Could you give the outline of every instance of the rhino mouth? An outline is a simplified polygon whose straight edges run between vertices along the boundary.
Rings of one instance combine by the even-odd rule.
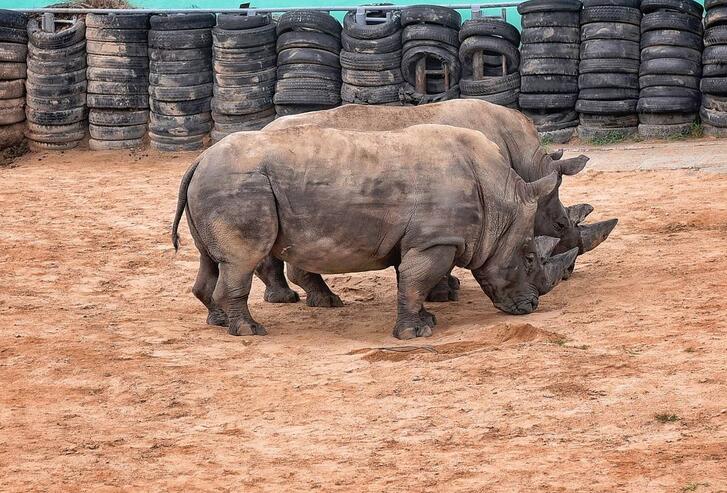
[[[496,308],[506,313],[513,315],[522,315],[531,313],[537,309],[539,302],[538,296],[532,295],[531,296],[510,300],[502,300],[494,302],[493,303]]]

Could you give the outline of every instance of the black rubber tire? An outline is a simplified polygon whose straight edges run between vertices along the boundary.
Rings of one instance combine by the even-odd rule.
[[[148,29],[119,29],[97,28],[89,28],[86,29],[86,39],[90,41],[120,43],[124,43],[128,42],[133,43],[148,43]]]
[[[517,89],[511,89],[503,92],[481,95],[476,95],[461,93],[461,99],[476,99],[503,106],[517,105],[519,101],[520,91]]]
[[[384,53],[388,53],[402,49],[401,33],[397,32],[389,36],[375,40],[360,40],[349,36],[344,32],[341,37],[342,49],[351,52],[375,54]]]
[[[252,122],[265,120],[271,117],[275,118],[275,108],[272,106],[258,112],[244,115],[231,115],[214,112],[211,113],[212,118],[216,126],[220,126],[222,130],[228,130],[227,125],[235,125],[239,126],[249,122],[255,124]]]
[[[27,44],[28,40],[28,35],[26,30],[17,28],[7,27],[0,26],[0,42],[4,42],[22,44]]]
[[[461,94],[475,96],[495,94],[507,91],[519,90],[521,86],[521,78],[518,72],[500,77],[487,77],[477,80],[461,78],[459,82]]]
[[[237,100],[247,98],[259,98],[273,95],[276,90],[276,81],[269,81],[265,83],[254,87],[227,87],[213,86],[213,97],[222,100]],[[321,79],[288,79],[288,81],[303,81],[301,80],[312,81],[327,82],[332,85],[331,90],[336,92],[340,90],[340,84],[330,81],[324,81]],[[308,85],[315,85],[313,82]]]
[[[535,110],[523,109],[522,113],[532,120],[535,125],[542,125],[565,124],[576,125],[579,119],[578,114],[573,109],[557,110]]]
[[[59,74],[45,75],[36,73],[29,70],[27,72],[26,78],[27,84],[31,84],[39,86],[43,85],[50,86],[63,86],[71,84],[75,84],[87,80],[86,68],[81,70]]]
[[[576,12],[552,11],[546,12],[545,11],[522,16],[521,21],[523,31],[535,28],[553,27],[572,28],[578,28],[580,25],[580,14]]]
[[[116,94],[120,95],[143,94],[147,94],[148,82],[142,80],[142,81],[130,83],[131,82],[117,82],[89,81],[88,83],[87,92],[94,94],[102,94],[109,95]]]
[[[580,113],[599,114],[614,114],[635,113],[637,108],[637,99],[623,100],[591,100],[579,99],[575,105],[576,111]]]
[[[213,60],[216,61],[247,62],[256,61],[262,59],[276,57],[276,50],[275,45],[271,44],[250,48],[227,48],[213,47]]]
[[[504,39],[492,37],[468,37],[461,45],[459,51],[459,59],[463,65],[472,66],[472,58],[476,52],[482,51],[488,54],[495,54],[504,56],[506,63],[506,73],[516,72],[520,64],[520,54],[516,47]]]
[[[596,22],[601,22],[624,23],[639,26],[642,16],[639,8],[631,8],[619,6],[596,6],[585,8],[581,13],[581,23],[586,24]]]
[[[696,17],[677,12],[662,11],[658,11],[643,16],[641,24],[641,33],[650,31],[667,29],[668,30],[676,30],[687,31],[701,36],[703,31],[701,18]]]
[[[639,77],[635,74],[611,73],[597,73],[595,74],[581,74],[578,79],[579,89],[613,88],[632,89],[639,90]]]
[[[273,106],[273,96],[266,96],[259,98],[248,98],[243,100],[229,101],[221,101],[213,98],[211,102],[211,109],[213,112],[233,115],[244,115],[259,112]]]
[[[684,113],[642,113],[638,115],[639,123],[649,125],[670,125],[691,124],[695,121],[696,115],[694,112]]]
[[[638,88],[595,88],[579,89],[579,100],[613,100],[638,99],[640,92]]]
[[[639,124],[639,136],[649,139],[669,139],[681,136],[685,136],[689,134],[692,129],[692,123],[687,124],[669,125],[651,125]]]
[[[696,34],[684,31],[674,30],[659,30],[657,31],[650,31],[642,34],[641,45],[642,49],[654,46],[665,45],[677,46],[694,49],[701,52],[702,44],[702,37]]]
[[[27,46],[28,59],[36,61],[45,61],[56,62],[71,57],[85,56],[86,50],[86,41],[81,41],[66,48],[50,49],[44,49],[38,48],[32,45]]]
[[[116,110],[91,109],[88,114],[88,118],[89,124],[104,126],[125,126],[146,125],[149,119],[149,111],[146,109],[136,110],[138,109],[124,110],[122,109]]]
[[[703,78],[701,81],[701,90],[703,93],[715,95],[727,95],[727,77],[711,77],[707,78]]]
[[[710,46],[727,44],[727,25],[723,26],[716,26],[706,29],[704,33],[703,40],[705,47],[710,47]]]
[[[209,112],[179,116],[172,116],[160,115],[150,111],[149,130],[158,135],[177,136],[183,137],[188,136],[206,134],[211,130],[212,124],[211,116]]]
[[[580,49],[580,56],[582,60],[612,58],[640,60],[640,48],[639,43],[621,40],[604,40],[598,39],[582,42]]]
[[[59,144],[78,141],[84,138],[86,134],[85,122],[79,122],[67,125],[50,125],[46,126],[29,123],[24,134],[31,141],[55,144]]]
[[[27,143],[30,151],[35,152],[62,152],[66,150],[70,150],[75,148],[79,146],[80,141],[69,142],[65,143],[52,143],[36,142],[29,140]]]
[[[274,24],[270,24],[259,27],[245,30],[226,30],[216,27],[210,31],[215,46],[225,48],[246,48],[276,43],[276,29]]]
[[[702,63],[707,65],[712,64],[722,64],[727,63],[727,45],[718,45],[714,46],[710,46],[705,48],[702,54]]]
[[[403,58],[408,51],[416,48],[420,50],[423,46],[425,50],[430,48],[437,52],[443,52],[450,53],[454,58],[458,59],[459,53],[459,49],[450,45],[429,40],[418,40],[414,41],[410,41],[402,45],[402,54]],[[489,56],[485,54],[485,59]]]
[[[209,60],[212,55],[212,49],[208,47],[206,48],[201,48],[178,50],[167,50],[150,48],[148,51],[148,56],[150,61],[172,62],[198,60]]]
[[[460,73],[460,65],[458,57],[450,52],[441,48],[426,46],[417,46],[404,51],[402,55],[402,60],[401,71],[405,80],[414,86],[415,82],[415,67],[419,59],[425,56],[429,58],[436,58],[440,63],[448,65],[450,74],[450,84],[455,85],[459,79]],[[345,81],[357,85],[365,85],[350,81]],[[388,84],[396,83],[396,80],[390,80]]]
[[[313,48],[328,51],[337,55],[341,50],[341,44],[339,39],[333,36],[327,34],[314,32],[303,32],[289,31],[279,36],[275,45],[277,52],[292,48]]]
[[[727,77],[727,63],[723,64],[710,64],[702,66],[702,77]]]
[[[49,111],[54,111],[82,106],[86,103],[86,95],[84,91],[76,94],[72,94],[67,96],[43,97],[31,95],[30,93],[26,93],[26,105],[35,109]],[[27,85],[25,90],[29,92]]]
[[[148,38],[148,46],[152,48],[172,50],[185,49],[204,48],[212,46],[212,30],[204,28],[202,29],[176,30],[150,30]]]
[[[18,98],[22,98],[25,93],[25,83],[21,78],[16,80],[4,81],[0,81],[0,100],[13,99]]]
[[[141,69],[148,70],[149,66],[149,60],[145,57],[123,57],[115,56],[97,55],[87,54],[88,66],[96,68],[123,69]],[[85,66],[86,58],[84,58],[84,68]]]
[[[588,127],[597,128],[630,127],[635,127],[638,125],[639,121],[638,115],[634,113],[626,114],[595,114],[581,113],[579,116],[581,124]]]
[[[623,40],[636,42],[640,42],[641,35],[639,27],[635,25],[622,23],[597,22],[582,25],[580,30],[581,36],[581,42],[592,40],[601,39]]]
[[[83,40],[85,36],[85,24],[83,20],[77,20],[69,27],[63,30],[51,33],[43,31],[35,19],[30,19],[28,23],[28,42],[38,48],[47,49],[65,48],[75,44]]]
[[[143,109],[149,107],[149,96],[145,94],[125,95],[88,94],[86,96],[86,103],[89,108],[118,109],[125,108],[134,108]]]
[[[194,73],[202,71],[212,71],[212,61],[208,59],[206,60],[194,60],[170,62],[158,61],[150,61],[149,64],[150,72],[155,72],[160,73],[171,74]]]
[[[580,43],[580,30],[576,27],[543,27],[541,28],[534,28],[524,29],[522,33],[522,44],[535,43]]]
[[[645,75],[639,77],[639,84],[641,89],[654,86],[670,86],[685,87],[693,89],[699,89],[700,78],[692,76],[678,75]]]
[[[94,151],[106,151],[117,150],[132,149],[140,147],[143,145],[143,138],[123,140],[98,140],[91,138],[88,141],[89,150]]]
[[[646,48],[642,48],[641,53],[641,60],[644,61],[659,58],[681,58],[697,62],[702,60],[701,50],[687,48],[683,47],[666,45],[656,45]]]
[[[149,20],[151,29],[157,31],[171,31],[182,30],[205,29],[211,28],[215,25],[216,19],[214,14],[204,13],[182,13],[178,14],[162,14],[152,15]]]
[[[339,57],[335,54],[331,53],[327,51],[307,48],[293,48],[281,51],[278,55],[277,60],[278,66],[282,65],[303,63],[306,64],[318,64],[333,67],[340,67]]]
[[[549,94],[545,93],[539,94],[529,94],[521,93],[519,97],[519,104],[521,108],[573,108],[575,105],[578,97],[577,93],[573,94]]]
[[[178,86],[174,87],[162,86],[148,86],[149,95],[154,99],[164,101],[186,101],[205,98],[212,95],[213,83],[206,83],[193,86]]]
[[[0,127],[8,125],[12,125],[24,121],[26,117],[24,109],[22,103],[18,106],[8,108],[0,107]]]
[[[279,36],[285,32],[294,31],[305,31],[312,30],[332,35],[340,39],[342,28],[340,23],[333,17],[325,12],[301,10],[285,12],[279,19],[277,25],[277,35]]]
[[[213,68],[214,72],[227,75],[242,74],[249,74],[265,70],[276,66],[277,56],[270,56],[270,57],[247,61],[223,60],[213,59]]]
[[[196,136],[185,138],[176,138],[170,139],[170,142],[165,142],[159,141],[155,134],[150,132],[150,144],[151,148],[159,152],[189,152],[198,151],[204,148],[204,135]]]
[[[582,0],[583,7],[588,8],[602,6],[615,6],[640,9],[641,0]]]
[[[216,26],[221,29],[230,30],[249,30],[273,23],[272,22],[271,14],[258,14],[254,15],[238,14],[218,14]]]
[[[17,122],[17,123],[6,125],[0,127],[0,149],[3,149],[15,146],[21,143],[24,139],[25,122]]]
[[[141,139],[146,133],[148,124],[144,123],[145,124],[121,126],[104,126],[89,124],[89,133],[92,139],[108,141],[111,140],[122,140]]]
[[[341,100],[340,91],[340,87],[338,92],[318,91],[309,90],[304,93],[298,92],[275,92],[274,101],[277,104],[287,105],[292,104],[298,104],[331,105],[335,105],[340,104]]]
[[[422,40],[433,41],[446,44],[455,47],[459,46],[459,41],[458,30],[434,24],[413,24],[404,28],[402,32],[402,42],[405,43],[412,41],[417,41]]]
[[[701,95],[699,90],[674,86],[651,86],[640,90],[640,97],[644,98],[659,97],[674,97],[700,99]]]
[[[521,37],[520,33],[513,25],[509,24],[503,20],[485,17],[480,17],[467,20],[462,25],[459,31],[459,37],[460,43],[467,38],[474,36],[479,36],[500,37],[512,43],[515,47],[519,46]]]
[[[171,102],[151,100],[149,106],[150,110],[158,114],[173,116],[181,116],[189,114],[194,114],[208,112],[211,110],[211,97],[207,97],[196,100]]]
[[[123,82],[144,83],[148,84],[148,71],[145,69],[112,69],[100,67],[90,67],[86,69],[85,76],[89,81],[112,82]]]
[[[521,76],[520,88],[523,93],[574,93],[578,91],[578,78],[574,76],[550,75],[536,75],[532,76]]]
[[[12,28],[25,30],[27,26],[28,21],[28,17],[25,13],[2,9],[0,9],[0,26]]]
[[[704,94],[702,98],[702,106],[711,110],[723,112],[727,112],[727,96],[723,96],[707,94]]]
[[[65,98],[85,94],[87,87],[87,82],[84,80],[78,83],[65,85],[38,85],[30,83],[26,83],[26,93],[29,97],[46,98]],[[82,105],[85,101],[85,95],[80,103]],[[75,107],[77,104],[73,103]]]
[[[23,63],[26,61],[27,51],[27,46],[22,44],[12,43],[0,43],[0,62],[19,62]]]
[[[640,71],[640,75],[652,75],[663,74],[682,75],[701,76],[701,63],[677,58],[662,58],[645,61],[641,63]]]
[[[171,87],[184,86],[195,86],[214,82],[212,72],[204,71],[204,72],[184,74],[169,74],[149,73],[148,84],[155,86]]]
[[[702,17],[703,7],[695,1],[689,0],[642,0],[641,5],[641,9],[642,13],[647,14],[661,10],[669,10],[681,12],[700,18]]]
[[[7,80],[22,79],[26,77],[27,67],[26,63],[10,62],[0,62],[0,80]]]
[[[340,56],[340,63],[342,68],[357,70],[370,70],[375,71],[399,68],[401,64],[401,51],[384,54],[361,54],[353,52],[341,51]]]
[[[114,43],[108,42],[86,41],[86,50],[87,54],[112,56],[131,57],[142,57],[146,58],[148,49],[146,43]]]
[[[683,113],[696,112],[699,107],[699,100],[692,98],[658,97],[650,97],[648,98],[640,98],[638,104],[637,111],[640,113]]]
[[[707,28],[711,28],[727,24],[727,6],[719,6],[708,10],[704,20],[705,25]]]
[[[343,69],[341,72],[342,81],[352,85],[364,87],[374,87],[382,85],[388,85],[399,84],[404,81],[402,70],[397,68],[397,69],[377,71],[368,71]]]
[[[85,120],[87,111],[85,107],[78,107],[69,109],[52,111],[37,110],[31,107],[26,106],[25,110],[25,114],[28,121],[43,125],[67,125]]]
[[[624,139],[636,135],[638,132],[638,128],[636,125],[629,127],[610,127],[606,128],[602,127],[592,127],[580,124],[577,129],[578,137],[585,141],[591,141],[599,139]]]
[[[520,55],[525,59],[548,58],[563,58],[580,59],[580,46],[576,43],[572,44],[562,43],[533,43],[523,45],[520,50]]]
[[[274,81],[277,77],[277,67],[272,67],[262,71],[249,74],[225,74],[213,73],[213,80],[215,84],[221,87],[241,87],[254,86],[269,81]],[[161,86],[165,84],[157,84]]]
[[[461,16],[456,10],[446,7],[434,5],[418,5],[403,8],[401,14],[401,25],[405,26],[413,24],[424,23],[435,24],[455,29],[459,29],[461,23]]]
[[[289,65],[277,66],[277,79],[304,77],[315,77],[332,80],[341,80],[341,70],[335,67],[331,67],[323,65],[313,64],[293,64]]]
[[[578,60],[553,58],[548,59],[521,60],[520,71],[521,75],[563,75],[578,76]]]
[[[579,74],[596,73],[632,73],[637,74],[639,70],[640,64],[639,60],[623,59],[595,59],[591,60],[581,60],[579,66]]]
[[[149,14],[100,14],[88,13],[85,18],[87,28],[100,29],[137,30],[149,30]]]
[[[581,7],[581,2],[578,0],[529,0],[518,5],[517,9],[519,14],[529,14],[535,12],[561,11],[574,12],[580,11]]]
[[[389,36],[397,32],[401,29],[401,23],[400,16],[395,13],[388,21],[371,24],[360,24],[356,23],[356,12],[350,11],[345,14],[343,21],[343,32],[354,38],[366,40],[374,40]]]

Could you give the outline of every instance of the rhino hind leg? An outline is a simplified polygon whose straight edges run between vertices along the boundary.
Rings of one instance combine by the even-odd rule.
[[[228,326],[228,319],[225,313],[213,300],[213,294],[218,280],[219,272],[217,263],[205,253],[200,252],[200,264],[196,280],[193,287],[193,294],[208,308],[207,325],[224,326]]]
[[[299,295],[289,287],[284,275],[284,262],[269,254],[256,268],[255,273],[264,283],[266,287],[264,295],[264,301],[271,303],[297,303],[300,299]]]
[[[394,337],[401,339],[410,339],[416,337],[427,337],[432,335],[432,331],[437,319],[423,307],[423,301],[432,288],[451,270],[457,247],[450,245],[442,245],[428,248],[422,251],[413,249],[406,252],[397,268],[398,288],[398,316],[393,332]]]
[[[264,327],[253,319],[249,311],[247,303],[252,282],[253,274],[257,262],[251,265],[234,261],[220,263],[219,268],[220,275],[213,296],[214,302],[221,306],[227,315],[229,320],[228,332],[232,335],[266,335],[267,331]]]
[[[343,303],[338,295],[333,293],[319,274],[311,273],[288,264],[288,277],[290,281],[299,286],[306,292],[306,305],[312,307],[342,307]]]

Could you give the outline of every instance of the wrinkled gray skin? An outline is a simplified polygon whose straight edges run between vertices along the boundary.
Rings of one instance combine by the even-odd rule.
[[[559,198],[559,189],[563,175],[574,175],[584,168],[588,158],[584,156],[562,160],[562,151],[549,154],[542,148],[536,128],[529,119],[520,112],[475,99],[450,101],[414,107],[400,107],[347,105],[329,110],[308,113],[280,118],[265,127],[264,131],[276,130],[304,125],[357,131],[394,130],[420,124],[442,124],[479,131],[496,144],[498,151],[521,178],[528,182],[533,182],[546,176],[555,170],[558,174],[558,184],[551,193],[539,200],[535,221],[535,234],[560,238],[556,252],[561,253],[578,246],[581,254],[595,247],[606,238],[615,225],[615,220],[591,225],[580,225],[580,221],[572,221]],[[331,307],[343,306],[341,299],[331,291],[320,276],[306,272],[298,267],[288,264],[288,276],[290,281],[302,287],[306,293],[308,306]],[[266,285],[265,300],[271,302],[295,302],[299,300],[297,293],[289,288],[284,276],[282,262],[270,257],[262,262],[256,272]],[[443,278],[427,297],[428,301],[456,300],[459,281],[450,275]],[[565,274],[567,279],[573,269],[574,263]]]
[[[187,172],[182,181],[172,235],[173,245],[178,247],[178,224],[186,210],[189,227],[200,254],[200,269],[192,292],[209,308],[208,323],[228,326],[232,335],[267,333],[250,315],[247,304],[253,273],[261,260],[270,255],[313,273],[337,273],[376,270],[395,266],[398,279],[398,315],[393,335],[403,339],[431,335],[436,318],[422,307],[427,292],[455,265],[469,269],[498,309],[514,314],[530,313],[537,308],[539,297],[553,288],[577,254],[577,248],[555,257],[550,255],[558,240],[546,237],[533,238],[534,220],[538,200],[552,192],[557,182],[556,172],[533,183],[525,183],[509,166],[491,142],[478,132],[439,125],[423,125],[392,132],[351,132],[303,126],[279,131],[235,133],[209,148]]]

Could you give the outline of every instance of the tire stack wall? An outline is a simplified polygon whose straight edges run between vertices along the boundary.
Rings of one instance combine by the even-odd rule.
[[[88,92],[87,97],[90,139],[89,146],[92,150],[127,149],[141,146],[146,133],[149,114],[148,88],[149,80],[148,42],[149,16],[145,14],[113,15],[105,14],[87,14],[86,19]]]
[[[276,80],[276,29],[269,14],[262,15],[218,14],[217,25],[212,31],[213,39],[213,61],[214,83],[212,105],[212,118],[215,124],[211,136],[215,142],[234,132],[259,130],[272,121],[275,117],[273,97]]]
[[[402,61],[401,66],[403,78],[405,82],[402,91],[402,102],[419,104],[459,98],[459,81],[461,70],[459,59],[459,30],[461,23],[461,15],[451,8],[431,5],[417,5],[403,9],[401,14],[402,34]],[[447,67],[449,74],[449,89],[445,88],[445,78],[427,76],[426,93],[419,93],[416,89],[416,67],[419,61],[426,56],[428,64],[434,63],[438,67]],[[435,68],[430,65],[428,69]]]
[[[575,106],[578,96],[578,72],[580,44],[580,18],[581,2],[577,0],[530,0],[518,5],[518,12],[522,15],[521,78],[521,91],[519,101],[522,112],[532,119],[542,137],[547,138],[555,142],[565,142],[569,140],[578,124],[578,116],[575,110]]]
[[[356,23],[356,12],[349,12],[344,16],[342,38],[342,50],[340,54],[340,61],[342,68],[341,100],[345,103],[368,104],[400,104],[399,92],[403,81],[401,70],[401,25],[399,12],[392,12],[389,20],[372,24]]]
[[[150,113],[149,133],[152,147],[161,151],[189,151],[201,149],[212,126],[210,103],[213,89],[212,64],[212,38],[211,29],[215,23],[214,14],[170,14],[166,15],[154,15],[150,18],[149,45],[150,71],[149,79]]]
[[[28,19],[25,14],[8,11],[0,10],[0,149],[16,145],[23,140],[25,125],[25,89],[27,46],[27,25]]]
[[[665,138],[676,135],[687,135],[691,130],[699,109],[701,96],[699,89],[701,74],[702,28],[702,6],[691,0],[643,0],[641,4],[642,17],[641,28],[641,62],[639,76],[640,90],[638,106],[639,120],[639,134],[646,138]]]
[[[636,111],[639,94],[640,20],[639,0],[583,0],[583,9],[581,13],[581,59],[579,67],[579,99],[575,107],[580,116],[579,137],[588,140],[613,136],[624,137],[636,134],[638,130],[638,118]]]
[[[459,80],[461,98],[474,98],[517,109],[521,83],[519,70],[520,56],[518,48],[520,43],[520,34],[515,27],[502,20],[487,18],[477,18],[466,21],[462,26],[459,33],[460,44],[459,55],[463,77]],[[475,78],[473,58],[479,52],[483,53],[482,78]],[[503,74],[502,57],[505,57],[505,74]]]
[[[339,59],[342,27],[336,19],[324,12],[300,10],[287,12],[280,17],[277,26],[278,41],[277,46],[277,80],[274,99],[276,114],[282,116],[331,108],[339,105],[341,101],[341,68]]]
[[[32,18],[28,24],[28,35],[29,41],[27,63],[28,74],[26,82],[26,116],[28,121],[25,135],[28,139],[30,149],[41,151],[65,150],[75,148],[86,135],[87,118],[86,97],[86,55],[85,22],[75,18],[71,24],[56,22],[54,33],[42,31],[37,21]]]
[[[705,4],[706,12],[705,18],[704,49],[702,56],[703,68],[703,77],[701,81],[701,88],[702,96],[700,114],[705,134],[717,137],[727,137],[727,0],[706,0]]]

